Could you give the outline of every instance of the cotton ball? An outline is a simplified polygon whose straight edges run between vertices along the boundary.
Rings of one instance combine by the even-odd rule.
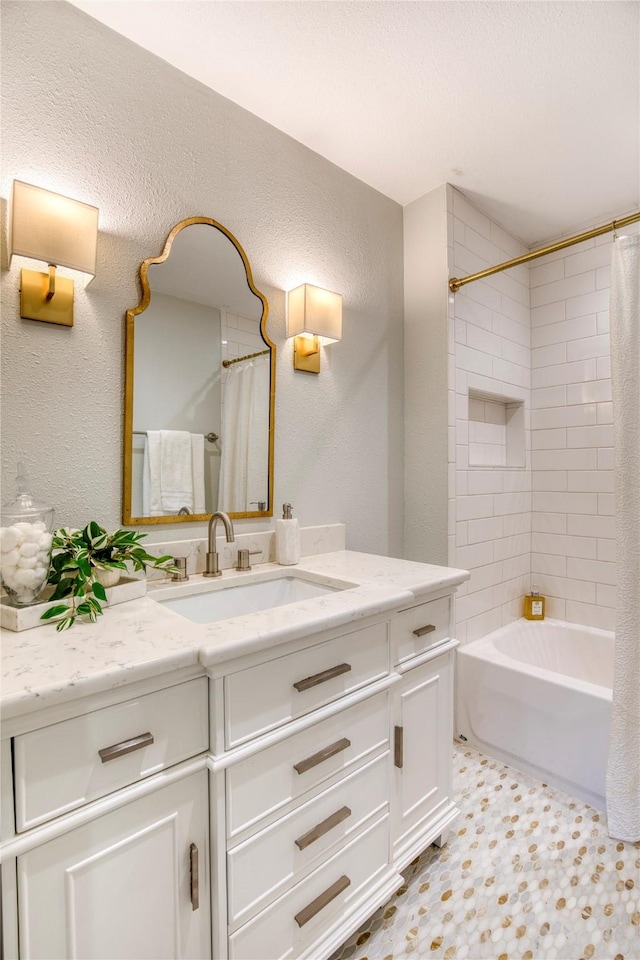
[[[20,557],[19,549],[14,549],[2,554],[2,565],[3,569],[6,567],[17,567]]]
[[[48,567],[49,564],[50,554],[49,550],[47,548],[43,549],[41,547],[38,551],[37,556],[40,562],[44,563]]]
[[[39,546],[40,550],[48,552],[51,547],[52,543],[52,534],[45,531],[40,535]]]
[[[18,566],[19,569],[32,569],[36,567],[37,563],[37,556],[23,556],[21,555],[19,559]]]
[[[37,529],[41,533],[45,531],[46,529],[46,525],[43,521],[39,520],[34,522],[31,525],[33,529]]]
[[[40,540],[43,530],[40,523],[28,524],[29,528],[25,535],[25,539],[30,542],[35,542],[36,544]]]
[[[9,568],[2,568],[1,575],[3,583],[13,588],[17,568],[13,567]]]
[[[31,585],[35,591],[39,590],[43,585],[46,575],[46,570],[44,576],[41,568],[36,567],[30,570],[31,576],[32,578]]]
[[[20,546],[19,551],[21,557],[34,557],[38,554],[39,546],[36,542],[28,542],[28,541]]]
[[[36,584],[33,569],[18,569],[15,574],[14,581],[17,586],[32,589]]]
[[[34,526],[30,523],[21,521],[14,524],[13,528],[21,539],[26,539],[26,533]]]
[[[0,549],[3,553],[14,550],[18,543],[18,534],[14,527],[6,527],[0,529]]]
[[[46,579],[48,571],[48,566],[39,564],[34,568],[34,576],[38,576],[38,582],[41,583]]]

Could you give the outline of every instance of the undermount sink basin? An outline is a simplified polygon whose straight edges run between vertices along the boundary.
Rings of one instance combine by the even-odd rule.
[[[158,592],[157,602],[195,623],[209,623],[270,609],[352,588],[355,584],[339,581],[317,582],[286,571],[274,573],[271,577],[244,583],[217,581],[201,581],[192,585],[184,585],[171,596],[163,596],[171,587]]]

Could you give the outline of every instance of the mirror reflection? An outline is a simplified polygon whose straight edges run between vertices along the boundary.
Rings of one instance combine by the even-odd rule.
[[[139,269],[144,296],[140,305],[127,313],[126,393],[125,402],[125,474],[124,523],[159,523],[205,519],[217,509],[236,517],[272,515],[273,441],[273,411],[275,348],[266,335],[267,300],[254,288],[249,263],[240,245],[225,228],[208,218],[191,218],[172,229],[161,257],[146,260]]]

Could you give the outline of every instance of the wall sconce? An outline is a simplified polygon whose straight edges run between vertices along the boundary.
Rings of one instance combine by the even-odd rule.
[[[309,284],[303,284],[288,292],[287,298],[286,337],[294,337],[294,369],[317,374],[320,372],[320,337],[326,344],[342,339],[342,296]]]
[[[63,266],[85,275],[85,286],[95,277],[98,223],[98,208],[20,181],[13,181],[9,233],[9,257],[20,256],[43,261],[49,265],[48,274],[26,269],[21,269],[21,285],[20,314],[21,318],[50,322],[69,326],[73,325],[74,280],[56,275],[56,267]]]

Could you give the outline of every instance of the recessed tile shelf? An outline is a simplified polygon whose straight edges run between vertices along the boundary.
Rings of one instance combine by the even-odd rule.
[[[524,416],[524,402],[519,399],[470,388],[468,395],[469,467],[513,467],[524,468],[526,463]]]

